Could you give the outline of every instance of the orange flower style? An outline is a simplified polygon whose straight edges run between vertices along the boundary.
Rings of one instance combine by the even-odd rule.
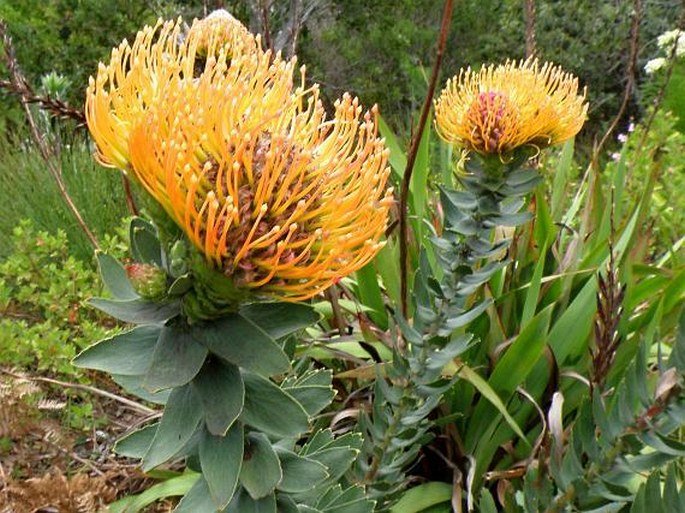
[[[538,61],[529,59],[518,63],[509,61],[503,65],[483,67],[478,73],[466,68],[450,80],[435,103],[435,115],[437,131],[445,141],[482,154],[506,154],[519,147],[527,145],[541,148],[563,142],[578,133],[586,118],[588,105],[585,100],[585,92],[578,94],[578,79],[549,62],[539,66]]]
[[[129,171],[128,139],[132,128],[140,119],[149,106],[155,103],[169,82],[182,77],[191,77],[200,71],[207,58],[221,51],[237,54],[251,54],[260,52],[259,41],[238,21],[225,11],[217,11],[203,20],[196,20],[186,35],[181,20],[164,22],[159,21],[153,26],[147,26],[139,32],[133,44],[125,40],[118,47],[113,49],[109,65],[100,64],[97,75],[89,81],[85,110],[88,127],[97,145],[96,159],[103,165]]]
[[[318,86],[304,88],[304,69],[301,86],[294,88],[292,78],[293,61],[287,62],[260,49],[258,43],[247,52],[243,43],[214,47],[192,30],[179,49],[172,49],[179,64],[164,67],[164,81],[126,128],[126,166],[134,177],[182,229],[212,267],[233,280],[238,287],[290,301],[308,299],[369,262],[382,247],[393,190],[385,188],[389,173],[385,141],[378,137],[376,109],[364,114],[357,100],[347,95],[336,103],[334,116],[327,118],[319,97]],[[182,52],[197,53],[198,40],[209,49],[200,74],[193,70],[193,60]],[[93,102],[90,121],[96,128],[100,116],[111,117],[113,104]],[[101,161],[111,146],[107,137],[104,143],[98,142]],[[138,85],[136,91],[147,91],[147,85]],[[154,65],[165,58],[147,60]],[[166,42],[162,53],[172,51]],[[127,83],[127,76],[120,76],[120,83]],[[147,45],[154,54],[155,43]],[[178,66],[182,71],[166,72]],[[156,79],[158,72],[148,74]]]

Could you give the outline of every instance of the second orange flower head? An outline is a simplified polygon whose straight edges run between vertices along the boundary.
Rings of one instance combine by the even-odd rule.
[[[588,106],[585,100],[585,93],[579,94],[577,78],[550,63],[539,65],[536,59],[518,62],[508,62],[503,65],[483,67],[478,73],[466,68],[450,80],[435,103],[436,127],[442,138],[448,142],[483,155],[491,154],[506,155],[521,146],[532,146],[540,148],[563,142],[578,133],[585,121]]]

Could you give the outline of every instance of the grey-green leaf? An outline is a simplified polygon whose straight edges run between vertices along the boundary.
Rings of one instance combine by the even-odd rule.
[[[147,390],[142,386],[145,375],[128,375],[112,374],[111,376],[114,381],[130,394],[149,402],[162,405],[166,404],[170,394],[171,390],[169,389],[154,393]]]
[[[310,415],[315,415],[329,405],[335,396],[335,392],[331,386],[297,386],[290,388],[284,388],[306,411]]]
[[[119,455],[131,458],[141,459],[148,450],[157,431],[158,423],[154,423],[133,432],[118,440],[114,447],[115,452]]]
[[[134,259],[138,262],[152,264],[162,267],[161,248],[154,226],[142,218],[133,218],[130,224],[129,234],[131,246],[131,252]]]
[[[258,499],[271,494],[282,478],[283,474],[279,459],[265,434],[252,432],[246,436],[245,441],[244,459],[240,474],[240,482],[251,497]]]
[[[263,375],[273,375],[287,371],[290,365],[288,357],[272,337],[253,322],[239,314],[230,314],[213,322],[196,327],[193,332],[193,336],[213,353],[240,367],[250,370]]]
[[[113,317],[122,321],[137,324],[148,324],[161,323],[176,316],[180,313],[179,302],[174,302],[158,303],[139,299],[128,301],[118,301],[101,298],[91,298],[87,303],[91,306],[104,312]]]
[[[211,434],[222,436],[226,433],[242,411],[244,403],[245,393],[243,382],[238,367],[229,363],[210,358],[192,382],[203,407],[206,426]]]
[[[143,386],[152,391],[181,386],[191,381],[196,376],[203,364],[208,353],[207,348],[192,337],[188,328],[180,322],[176,322],[162,328],[159,339],[154,350],[151,364],[146,376]]]
[[[244,371],[242,375],[245,386],[245,405],[241,416],[245,423],[274,436],[281,437],[290,437],[297,436],[308,429],[308,415],[302,406],[289,394],[267,379],[257,374]]]
[[[124,268],[118,260],[111,256],[98,250],[96,253],[101,277],[105,286],[115,299],[124,301],[137,299],[140,297],[133,287]]]
[[[173,511],[173,513],[217,513],[217,509],[213,501],[209,492],[209,487],[207,481],[201,477],[199,478]]]
[[[292,493],[306,492],[312,489],[320,482],[327,478],[329,475],[325,466],[317,461],[305,457],[299,456],[291,451],[279,450],[278,455],[283,473],[283,477],[277,487],[281,491]]]
[[[172,391],[168,400],[156,434],[143,460],[143,470],[148,471],[166,461],[179,451],[192,436],[202,418],[202,407],[189,384]]]
[[[275,339],[281,338],[314,324],[320,320],[320,315],[312,308],[308,305],[300,303],[272,302],[266,303],[256,303],[247,305],[241,308],[240,314],[251,321]]]
[[[233,500],[228,507],[223,513],[276,513],[276,499],[274,493],[259,499],[254,499],[247,493],[243,490],[235,495]]]
[[[112,374],[129,375],[141,375],[147,370],[152,360],[153,352],[161,330],[160,326],[150,325],[144,325],[103,340],[87,348],[74,358],[72,363],[77,367],[101,370]]]
[[[237,486],[243,459],[243,429],[241,424],[235,423],[225,436],[215,436],[207,431],[203,432],[199,447],[199,455],[203,476],[207,482],[210,494],[218,510],[225,508],[233,497]]]

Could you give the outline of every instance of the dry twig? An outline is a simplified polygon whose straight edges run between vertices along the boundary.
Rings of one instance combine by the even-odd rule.
[[[35,121],[29,105],[37,100],[20,69],[15,55],[11,38],[8,33],[6,24],[0,20],[0,34],[4,48],[4,59],[9,71],[14,90],[20,94],[22,104],[32,137],[40,152],[41,156],[46,164],[50,173],[55,181],[60,194],[79,225],[95,249],[99,249],[99,244],[96,238],[84,220],[68,192],[62,176],[61,168],[56,165],[53,152],[46,142]]]

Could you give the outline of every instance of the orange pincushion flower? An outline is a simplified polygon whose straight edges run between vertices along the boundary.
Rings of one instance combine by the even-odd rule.
[[[225,11],[218,11],[204,20],[196,20],[186,35],[180,20],[173,22],[158,21],[155,26],[147,26],[139,32],[132,46],[125,39],[117,48],[113,49],[109,65],[100,64],[97,75],[89,81],[85,110],[88,127],[97,145],[96,159],[104,166],[115,167],[127,171],[129,167],[128,143],[130,132],[150,105],[154,104],[162,94],[167,82],[182,77],[192,77],[207,56],[216,54],[221,50],[233,53],[255,53],[260,51],[258,40],[241,24]]]
[[[508,62],[504,65],[484,67],[477,73],[468,68],[450,80],[435,104],[437,129],[442,138],[449,142],[483,154],[505,154],[520,146],[527,145],[542,147],[562,142],[574,136],[584,124],[587,112],[585,93],[578,95],[578,79],[547,62],[540,67],[536,59],[518,62]]]
[[[393,191],[386,190],[388,149],[377,135],[376,112],[363,114],[357,100],[346,95],[336,103],[334,118],[328,120],[319,98],[318,87],[294,89],[292,77],[294,61],[286,62],[256,47],[247,51],[242,43],[214,47],[191,31],[176,56],[179,63],[165,67],[164,81],[146,101],[135,105],[139,109],[126,128],[125,164],[134,177],[166,211],[215,269],[232,279],[237,286],[293,301],[309,298],[368,263],[381,248]],[[192,70],[192,61],[180,52],[195,51],[200,40],[208,51],[201,74]],[[88,124],[96,127],[101,114],[109,124],[113,103],[94,101]],[[104,143],[98,142],[101,161],[111,145],[105,136]],[[146,91],[147,85],[139,85],[137,90]],[[116,83],[127,83],[125,75]],[[166,72],[179,66],[182,71]]]

